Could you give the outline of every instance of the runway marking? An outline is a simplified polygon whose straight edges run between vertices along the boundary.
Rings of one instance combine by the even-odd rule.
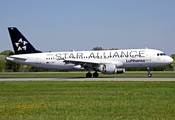
[[[75,77],[77,78],[0,78],[0,81],[175,81],[175,78],[152,78],[154,77],[150,78],[79,78]]]

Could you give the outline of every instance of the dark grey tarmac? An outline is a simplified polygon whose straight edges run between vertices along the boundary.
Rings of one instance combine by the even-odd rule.
[[[0,78],[0,81],[175,81],[175,78],[152,78],[154,77],[150,78],[122,78],[124,77],[120,78],[116,77],[118,78]]]

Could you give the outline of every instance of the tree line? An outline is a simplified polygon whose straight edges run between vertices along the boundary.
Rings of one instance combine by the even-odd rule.
[[[5,57],[10,55],[14,55],[15,53],[13,51],[9,50],[6,50],[0,53],[0,72],[58,72],[58,70],[54,70],[39,68],[26,65],[23,65],[21,64],[8,61],[5,60]],[[175,66],[175,55],[171,55],[172,59],[173,57],[174,62],[171,64],[166,66],[160,67],[151,68],[151,71],[173,71]],[[127,68],[126,71],[147,71],[147,68]],[[95,47],[91,50],[107,50],[100,47]],[[111,48],[113,49],[108,49],[111,50],[119,50],[116,48]]]

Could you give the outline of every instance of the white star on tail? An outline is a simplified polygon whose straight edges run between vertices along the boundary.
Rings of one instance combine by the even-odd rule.
[[[22,40],[22,38],[20,38],[16,44],[15,42],[15,44],[18,49],[18,51],[24,50],[25,52],[27,48],[26,44],[27,46],[28,42]]]

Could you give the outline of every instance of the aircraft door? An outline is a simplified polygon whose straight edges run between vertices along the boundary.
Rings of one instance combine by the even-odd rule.
[[[151,51],[150,50],[146,50],[146,54],[145,56],[146,60],[145,58],[146,61],[151,61]]]

